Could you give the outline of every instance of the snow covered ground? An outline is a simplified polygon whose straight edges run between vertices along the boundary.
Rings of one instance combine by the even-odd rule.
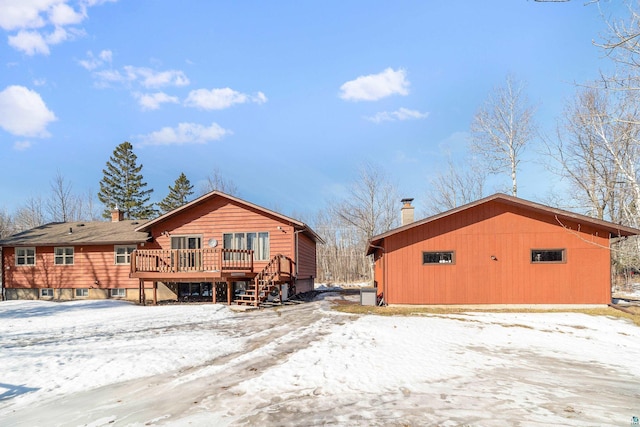
[[[493,426],[630,426],[632,416],[640,416],[640,328],[624,320],[573,313],[479,313],[393,317],[345,315],[331,310],[328,301],[341,295],[326,296],[315,302],[259,311],[235,312],[220,304],[143,307],[116,301],[89,301],[58,303],[38,301],[0,301],[0,425],[23,426],[189,425],[194,426],[254,425]]]

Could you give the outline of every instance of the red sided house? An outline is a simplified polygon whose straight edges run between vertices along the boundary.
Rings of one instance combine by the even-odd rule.
[[[20,233],[0,242],[2,249],[2,281],[5,299],[43,298],[56,299],[89,298],[119,298],[145,300],[186,300],[193,299],[242,303],[256,305],[269,299],[285,299],[293,294],[312,290],[316,273],[316,244],[323,241],[304,223],[221,192],[214,191],[148,222],[123,220],[116,210],[111,222],[62,223],[50,224]]]
[[[377,290],[387,304],[416,304],[431,305],[454,304],[466,305],[485,304],[567,304],[576,305],[609,304],[611,300],[611,239],[640,234],[640,230],[619,225],[501,194],[497,194],[422,220],[413,222],[411,199],[403,199],[403,226],[371,238],[367,253],[374,256],[375,279]]]

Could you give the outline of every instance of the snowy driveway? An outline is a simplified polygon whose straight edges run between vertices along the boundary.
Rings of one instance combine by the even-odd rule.
[[[0,425],[24,426],[85,425],[255,425],[494,426],[511,425],[534,426],[628,426],[632,417],[640,414],[640,329],[624,320],[570,313],[521,314],[483,313],[403,317],[353,316],[330,311],[328,301],[237,314],[220,305],[142,307],[111,301],[91,301],[58,304],[34,301],[0,302]]]

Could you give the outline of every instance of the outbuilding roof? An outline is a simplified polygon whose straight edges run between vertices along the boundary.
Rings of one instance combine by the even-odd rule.
[[[614,236],[625,236],[640,235],[640,229],[621,225],[568,211],[525,200],[520,198],[500,193],[495,194],[461,206],[391,230],[373,237],[368,244],[367,255],[374,254],[382,242],[386,237],[432,222],[445,217],[454,215],[458,213],[475,207],[480,205],[494,201],[536,212],[547,214],[555,217],[560,221],[559,226],[563,220],[572,220],[584,224],[588,224],[608,232]]]
[[[145,242],[149,239],[149,234],[142,231],[135,231],[144,221],[130,220],[114,222],[94,221],[88,222],[65,222],[51,223],[18,233],[0,241],[0,246],[50,246],[75,245],[130,244]]]

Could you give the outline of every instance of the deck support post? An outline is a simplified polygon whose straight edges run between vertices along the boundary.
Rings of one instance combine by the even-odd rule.
[[[139,281],[139,303],[144,306],[145,304],[146,306],[144,286],[144,281],[145,280],[141,279]]]
[[[154,281],[153,284],[153,291],[154,305],[156,305],[158,304],[157,295],[158,282]]]
[[[227,299],[228,305],[231,305],[232,303],[233,290],[233,286],[231,281],[227,281]]]

